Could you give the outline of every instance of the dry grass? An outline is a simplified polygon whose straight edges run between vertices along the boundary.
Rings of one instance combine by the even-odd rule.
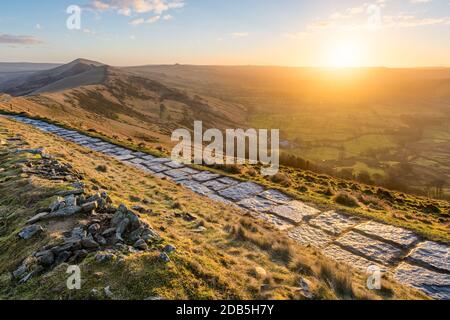
[[[0,119],[0,124],[21,135],[30,143],[30,147],[45,147],[45,151],[58,157],[61,161],[71,163],[73,167],[84,174],[87,192],[95,192],[99,185],[110,194],[114,202],[123,203],[131,207],[138,200],[139,205],[152,210],[151,214],[140,216],[160,232],[166,242],[174,245],[178,250],[171,256],[172,262],[166,265],[154,260],[158,253],[130,254],[122,264],[98,265],[89,257],[81,266],[87,273],[82,290],[74,294],[59,285],[65,278],[64,270],[56,270],[46,276],[44,280],[34,280],[17,290],[12,289],[9,282],[0,281],[3,294],[10,291],[16,299],[22,297],[61,299],[89,297],[91,290],[110,286],[119,299],[140,299],[157,295],[172,299],[303,299],[298,290],[299,274],[306,275],[311,282],[315,297],[319,299],[345,298],[349,291],[343,280],[345,276],[333,275],[333,269],[323,273],[321,266],[327,260],[312,250],[294,243],[285,235],[262,222],[249,217],[242,217],[241,211],[199,196],[170,182],[154,178],[105,156],[37,131],[27,126]],[[353,288],[353,298],[373,297],[362,284],[364,276],[345,267],[346,272],[352,274]],[[392,284],[395,298],[403,297],[416,298],[421,296],[411,290]],[[10,239],[4,245],[14,248],[19,258],[31,249],[24,247],[14,247],[15,240]],[[7,256],[2,256],[2,266],[10,270],[16,267]],[[106,165],[108,169],[105,173],[95,169],[101,165]],[[207,229],[201,233],[195,231],[201,225]],[[184,219],[186,214],[195,219]],[[100,271],[104,276],[98,277]]]

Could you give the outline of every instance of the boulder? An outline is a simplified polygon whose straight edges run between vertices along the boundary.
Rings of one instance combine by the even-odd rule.
[[[174,246],[173,246],[169,244],[165,246],[163,250],[163,251],[167,253],[171,253],[177,250],[176,249]]]
[[[57,257],[55,262],[57,266],[58,265],[65,262],[70,258],[71,254],[71,252],[67,251],[62,251]]]
[[[95,249],[99,247],[99,244],[97,242],[90,238],[85,238],[81,240],[81,244],[83,248],[88,249]]]
[[[77,205],[77,197],[76,199],[75,195],[69,195],[64,198],[65,206],[68,207],[73,207]]]
[[[146,242],[142,239],[140,239],[136,241],[133,247],[140,250],[144,251],[148,250],[148,246]]]
[[[54,263],[55,259],[53,252],[50,250],[45,250],[47,251],[42,251],[35,254],[38,264],[45,266],[50,266]]]
[[[112,253],[108,252],[98,252],[95,256],[95,260],[98,262],[102,263],[105,262],[110,261],[116,256]]]
[[[33,224],[46,218],[51,214],[48,212],[42,212],[34,216],[27,221],[28,224]]]
[[[162,252],[159,256],[162,261],[166,263],[170,262],[171,261],[169,256],[164,252]]]
[[[48,208],[50,211],[51,212],[57,211],[65,206],[64,199],[64,198],[58,196],[50,205]]]
[[[44,231],[44,229],[39,225],[32,225],[28,227],[26,227],[19,232],[19,237],[25,240],[27,240],[31,238],[35,235],[40,233]]]
[[[86,213],[90,213],[94,211],[94,210],[98,208],[98,204],[97,201],[93,201],[91,202],[87,202],[81,205],[82,212]]]
[[[90,225],[88,229],[88,232],[91,234],[95,234],[99,232],[101,228],[100,224],[96,223],[95,223],[91,225]]]
[[[125,218],[119,222],[116,229],[116,239],[120,241],[124,241],[123,240],[122,236],[124,232],[130,223],[129,219],[127,218]]]

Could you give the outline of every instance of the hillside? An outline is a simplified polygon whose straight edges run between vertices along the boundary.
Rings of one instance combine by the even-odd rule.
[[[370,291],[365,288],[365,275],[327,259],[312,249],[298,244],[270,225],[243,215],[238,209],[207,199],[172,182],[149,175],[102,154],[52,135],[2,117],[0,137],[0,193],[1,197],[0,226],[0,298],[5,299],[214,299],[419,299],[426,298],[415,291],[399,285],[388,278],[383,279],[383,291]],[[134,246],[128,230],[123,233],[124,243],[111,246],[108,241],[100,243],[99,230],[103,231],[124,208],[128,207],[128,215],[154,232],[147,245]],[[71,291],[66,288],[67,266],[77,260],[82,272],[82,290]],[[57,202],[59,209],[69,213],[69,198],[91,209],[71,215],[56,214],[58,209],[46,219],[42,213]],[[41,228],[32,233],[26,221],[37,213],[41,213],[42,220],[36,223]],[[82,248],[73,247],[79,234]],[[97,199],[97,208],[90,206],[89,199]],[[140,179],[128,179],[132,175]]]
[[[168,85],[189,90],[195,90],[200,93],[207,92],[222,100],[242,104],[249,110],[248,126],[258,128],[279,128],[283,144],[282,149],[286,155],[292,155],[308,161],[320,171],[336,176],[407,192],[438,198],[450,199],[450,167],[448,149],[450,142],[448,122],[450,118],[450,68],[398,69],[378,68],[336,69],[269,67],[239,67],[168,65],[164,66],[147,66],[127,68],[127,70],[151,77]]]
[[[164,85],[157,81],[128,72],[121,69],[82,59],[78,59],[70,63],[53,69],[36,72],[31,75],[0,84],[0,92],[7,93],[15,97],[10,107],[19,111],[26,111],[37,115],[51,117],[57,120],[64,121],[74,126],[82,125],[85,130],[96,130],[125,139],[132,139],[144,144],[169,146],[171,132],[178,128],[192,128],[194,120],[202,120],[205,128],[220,128],[238,127],[245,122],[246,109],[237,103],[227,103],[207,95],[199,95],[191,91],[180,90]]]

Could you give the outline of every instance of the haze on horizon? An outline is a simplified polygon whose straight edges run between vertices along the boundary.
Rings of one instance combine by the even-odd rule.
[[[282,1],[270,0],[263,2],[256,0],[247,0],[240,3],[229,1],[180,0],[50,0],[43,3],[29,0],[3,3],[0,15],[0,62],[42,62],[65,63],[80,57],[118,66],[158,64],[235,65],[263,65],[319,67],[450,67],[450,42],[442,39],[450,39],[450,0],[378,0],[370,1],[344,0],[339,2],[327,0],[305,1],[288,0]],[[67,14],[66,9],[71,5],[77,5],[82,8],[80,30],[69,30],[66,26]]]

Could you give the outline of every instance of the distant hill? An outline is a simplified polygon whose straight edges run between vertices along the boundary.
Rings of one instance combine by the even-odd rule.
[[[170,85],[163,84],[150,76],[142,75],[121,68],[109,66],[102,63],[83,59],[77,59],[67,64],[44,70],[34,72],[0,83],[0,91],[17,98],[12,103],[15,107],[65,121],[81,122],[92,129],[106,130],[111,134],[135,137],[146,142],[157,142],[162,140],[168,143],[173,130],[180,128],[192,129],[195,120],[202,120],[205,128],[217,128],[222,129],[245,126],[247,110],[238,104],[211,97],[207,94],[199,94],[194,90],[183,90]]]
[[[72,88],[78,86],[97,84],[102,83],[105,78],[106,66],[97,62],[82,59],[78,59],[68,64],[47,70],[38,71],[31,74],[9,80],[0,84],[0,91],[2,91],[15,96],[19,96],[37,93],[58,91]]]
[[[0,62],[0,87],[2,82],[8,81],[12,79],[31,75],[32,74],[39,71],[51,69],[59,66],[59,64],[43,63],[10,63]]]

